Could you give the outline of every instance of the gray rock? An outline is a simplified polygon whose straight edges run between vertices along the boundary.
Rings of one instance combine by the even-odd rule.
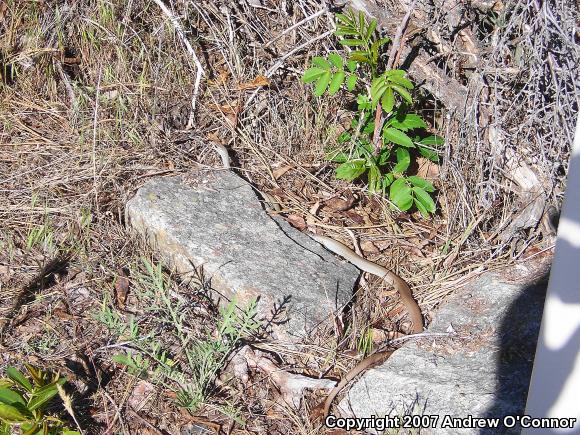
[[[341,261],[308,236],[298,231],[281,219],[274,220],[264,211],[251,186],[231,171],[212,171],[207,173],[198,173],[196,181],[185,183],[181,177],[155,178],[146,183],[126,205],[126,212],[132,226],[154,243],[166,260],[182,274],[192,274],[193,269],[202,268],[204,277],[209,278],[212,289],[229,299],[235,296],[238,304],[243,307],[254,298],[259,298],[258,307],[260,316],[268,321],[275,338],[295,342],[304,338],[316,327],[327,321],[349,301],[359,272],[354,266]]]
[[[428,331],[439,333],[453,329],[458,334],[453,338],[432,338],[413,341],[398,350],[382,365],[365,373],[352,387],[339,406],[340,412],[358,417],[418,415],[438,416],[438,422],[430,428],[423,424],[421,433],[432,434],[518,433],[518,428],[508,429],[500,423],[505,415],[523,415],[542,313],[545,284],[507,284],[494,275],[488,274],[471,283],[450,298],[438,312]],[[487,429],[442,427],[446,416],[452,418],[483,417],[500,418],[498,429]]]

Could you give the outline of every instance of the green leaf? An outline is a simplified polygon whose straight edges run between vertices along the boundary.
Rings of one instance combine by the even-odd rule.
[[[352,61],[365,63],[370,64],[371,62],[367,52],[363,51],[355,51],[350,54],[349,59]]]
[[[0,378],[0,388],[6,388],[10,387],[14,385],[14,382],[11,380],[7,378]]]
[[[398,85],[392,83],[391,87],[406,101],[411,105],[413,101],[411,96],[408,91],[404,88]]]
[[[387,85],[383,76],[379,76],[372,81],[371,86],[371,100],[375,106],[381,98],[383,94],[387,89]]]
[[[388,78],[397,77],[404,77],[407,71],[398,69],[394,69],[392,70],[386,71],[385,73]]]
[[[49,376],[49,374],[36,367],[26,363],[24,364],[26,368],[33,380],[34,385],[39,386],[41,386],[40,387],[45,385]]]
[[[339,153],[330,153],[327,155],[327,159],[335,163],[343,163],[347,161],[349,157],[347,153],[341,152],[337,152]]]
[[[403,131],[406,131],[417,128],[427,128],[426,124],[420,116],[415,114],[402,114],[401,116],[397,116],[391,120],[390,125]]]
[[[393,111],[394,103],[395,102],[394,97],[393,91],[391,87],[388,87],[385,91],[381,100],[381,104],[383,109],[386,113],[389,113]]]
[[[386,37],[385,38],[381,38],[379,39],[375,42],[378,46],[379,48],[386,44],[386,43],[390,42],[390,38]]]
[[[367,40],[370,40],[374,33],[376,29],[377,25],[377,21],[376,19],[372,19],[368,27],[365,35]]]
[[[388,148],[382,148],[380,152],[377,160],[377,164],[380,166],[384,166],[387,163],[390,156],[390,149]]]
[[[426,158],[434,162],[439,162],[439,157],[438,153],[430,149],[419,146],[418,148],[421,155]]]
[[[357,62],[354,60],[349,60],[347,63],[347,68],[351,73],[355,71],[357,67]]]
[[[14,367],[9,367],[6,369],[6,373],[11,380],[18,384],[22,387],[29,392],[33,391],[32,390],[32,386],[30,382],[28,380],[19,370]]]
[[[434,201],[431,197],[426,191],[419,187],[413,187],[412,189],[416,199],[429,213],[434,213],[436,208]]]
[[[392,171],[395,173],[401,173],[407,170],[409,166],[411,161],[409,151],[405,148],[397,147],[396,151],[397,163]]]
[[[405,88],[409,89],[413,89],[414,87],[413,83],[409,80],[403,76],[397,74],[395,75],[387,76],[390,82],[397,84]]]
[[[417,208],[420,212],[423,217],[428,218],[429,216],[429,214],[427,210],[423,204],[415,198],[414,199],[414,203]]]
[[[26,407],[26,402],[20,393],[16,391],[5,388],[0,388],[0,403],[4,403],[9,405],[20,404]]]
[[[312,63],[317,66],[325,70],[329,70],[331,69],[331,65],[327,60],[322,57],[318,56],[312,58]]]
[[[427,137],[426,137],[419,141],[420,144],[427,145],[433,145],[438,146],[444,144],[444,138],[440,136],[436,135],[432,135]]]
[[[358,77],[354,74],[350,74],[347,79],[347,83],[346,81],[348,91],[352,92],[355,88]]]
[[[428,181],[418,176],[410,176],[406,178],[411,184],[424,190],[427,192],[434,192],[435,189],[433,185]]]
[[[372,193],[381,190],[381,174],[379,169],[376,165],[372,164],[369,169],[368,182],[368,190]]]
[[[342,39],[338,42],[342,45],[347,46],[360,46],[365,44],[365,41],[364,41],[360,39]]]
[[[58,394],[58,390],[56,386],[57,383],[53,383],[34,392],[34,394],[28,404],[28,408],[31,412],[41,407],[50,401],[54,396]]]
[[[403,178],[399,178],[392,183],[390,187],[390,199],[400,210],[405,211],[411,207],[413,203],[413,198],[411,194],[411,189]]]
[[[63,430],[62,433],[62,435],[81,435],[80,432],[71,430]]]
[[[1,420],[0,421],[0,435],[11,435],[11,431],[9,425]]]
[[[328,57],[328,59],[332,65],[333,65],[339,70],[343,69],[343,60],[341,56],[335,53],[330,53]]]
[[[20,409],[14,406],[3,403],[0,403],[0,420],[1,420],[7,423],[21,423],[30,420],[31,416],[26,414],[23,409]]]
[[[354,29],[349,28],[345,27],[338,27],[337,25],[337,30],[333,33],[337,36],[358,36],[359,32]]]
[[[393,174],[392,173],[388,173],[383,176],[383,189],[385,189],[391,185],[394,181],[395,179]]]
[[[329,94],[332,95],[336,94],[345,80],[345,74],[343,71],[339,71],[333,76],[329,86]]]
[[[347,16],[347,15],[339,13],[338,13],[334,15],[339,21],[349,25],[351,26],[354,24],[350,17]]]
[[[339,136],[337,140],[339,144],[343,144],[351,140],[352,136],[350,132],[348,131],[343,131]]]
[[[403,132],[397,129],[390,127],[386,127],[383,131],[383,138],[388,141],[410,148],[414,147],[413,141]]]
[[[305,83],[309,83],[314,81],[327,71],[323,69],[318,67],[313,67],[305,71],[305,72],[301,80]]]
[[[346,162],[342,164],[336,168],[336,177],[339,179],[343,179],[349,181],[351,181],[363,174],[366,170],[365,161],[364,159],[359,159]]]
[[[321,75],[315,87],[314,94],[315,96],[320,97],[326,90],[331,80],[332,75],[330,71],[328,71]]]
[[[357,98],[357,102],[358,108],[359,111],[363,110],[367,110],[371,108],[371,103],[369,100],[367,95],[363,94],[359,94]]]

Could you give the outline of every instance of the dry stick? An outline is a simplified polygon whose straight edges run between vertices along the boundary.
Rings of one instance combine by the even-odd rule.
[[[335,30],[330,30],[314,38],[309,40],[297,47],[293,49],[285,54],[269,69],[268,69],[264,75],[269,78],[281,67],[286,59],[309,45],[317,41],[325,38],[332,34]],[[243,107],[246,109],[256,96],[259,90],[258,87],[248,99]]]
[[[311,15],[306,17],[300,21],[286,29],[281,33],[265,44],[263,48],[266,48],[283,36],[298,27],[305,23],[314,19],[321,15],[322,15],[328,11],[326,7]]]
[[[196,76],[194,84],[194,91],[192,96],[191,105],[192,109],[191,110],[186,128],[186,130],[190,130],[193,126],[196,104],[201,78],[205,73],[203,68],[193,48],[186,37],[184,31],[177,18],[165,5],[161,0],[154,0],[172,24],[176,32],[192,58],[196,67]]]
[[[99,214],[99,206],[98,189],[97,182],[96,159],[96,153],[97,131],[98,111],[99,107],[100,91],[101,78],[102,74],[102,68],[99,69],[99,74],[97,83],[96,94],[94,113],[93,120],[93,130],[92,153],[93,185],[94,194],[95,198],[95,206],[98,216]]]
[[[401,38],[406,28],[412,12],[417,1],[415,0],[410,5],[408,10],[397,29],[389,55],[389,57],[386,68],[387,71],[395,66],[395,61],[398,57],[398,53],[402,50],[402,45]],[[380,103],[377,106],[377,111],[375,117],[375,126],[373,136],[374,147],[377,154],[380,152],[379,142],[380,138],[380,134],[384,121],[382,114],[382,107]]]

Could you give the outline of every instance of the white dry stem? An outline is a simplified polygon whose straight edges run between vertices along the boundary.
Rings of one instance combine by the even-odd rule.
[[[264,45],[264,48],[266,48],[283,36],[293,30],[299,27],[305,23],[314,19],[322,15],[328,11],[326,7],[308,16],[291,26],[286,29],[278,35]]]
[[[235,358],[234,372],[236,376],[247,382],[249,378],[247,373],[240,364],[242,356],[248,367],[255,370],[259,370],[268,375],[280,392],[284,401],[289,405],[299,410],[301,400],[306,390],[323,390],[330,391],[336,384],[336,382],[328,379],[321,379],[311,378],[303,375],[291,373],[280,369],[276,364],[269,359],[263,356],[263,352],[254,351],[248,346],[244,346],[238,353]]]
[[[196,76],[194,84],[194,89],[191,102],[191,110],[186,128],[186,130],[190,130],[193,126],[197,97],[199,92],[199,88],[202,76],[204,76],[205,72],[193,48],[188,40],[182,27],[177,18],[167,7],[162,0],[154,0],[171,23],[182,42],[191,56],[196,67]]]

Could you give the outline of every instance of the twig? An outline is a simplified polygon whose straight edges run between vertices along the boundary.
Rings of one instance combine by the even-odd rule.
[[[268,69],[264,75],[269,78],[281,67],[286,59],[291,56],[295,53],[303,49],[309,45],[317,41],[325,38],[329,36],[334,33],[334,30],[330,30],[314,38],[309,40],[297,47],[293,49],[285,54],[269,69]],[[252,94],[245,103],[244,108],[247,108],[256,96],[259,90],[259,87]]]
[[[205,75],[205,72],[193,48],[188,40],[182,27],[177,18],[167,7],[161,0],[154,0],[155,2],[170,21],[179,37],[182,41],[193,60],[196,67],[196,75],[191,103],[191,110],[186,128],[186,130],[190,130],[193,126],[197,96],[198,96],[201,77]]]
[[[330,30],[314,38],[307,41],[295,48],[291,50],[282,56],[265,74],[266,77],[269,77],[282,66],[285,60],[292,55],[308,46],[317,41],[325,38],[329,36],[334,33],[334,30]]]
[[[388,70],[393,68],[397,56],[397,52],[401,49],[400,41],[404,32],[406,28],[412,12],[416,4],[417,0],[414,0],[410,5],[408,10],[397,29],[393,43],[390,51],[386,69]]]
[[[305,23],[314,19],[322,15],[328,11],[326,7],[311,15],[306,17],[297,23],[289,27],[282,32],[271,40],[265,44],[263,48],[266,48],[283,36],[298,27]]]
[[[99,213],[99,206],[98,189],[97,182],[96,159],[96,153],[97,131],[98,111],[99,107],[100,91],[101,78],[102,74],[102,69],[99,69],[99,74],[97,84],[96,92],[94,113],[93,120],[93,129],[92,152],[92,158],[93,180],[93,185],[95,200],[95,207],[98,215]]]

